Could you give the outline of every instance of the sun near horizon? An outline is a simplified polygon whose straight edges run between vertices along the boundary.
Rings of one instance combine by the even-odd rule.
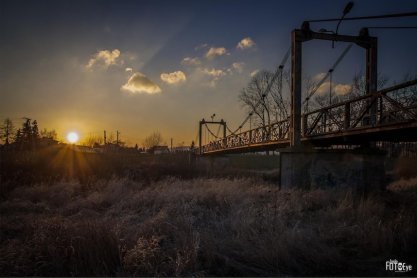
[[[79,135],[75,132],[69,132],[66,137],[67,141],[72,144],[76,143],[76,141],[77,143],[79,139]]]

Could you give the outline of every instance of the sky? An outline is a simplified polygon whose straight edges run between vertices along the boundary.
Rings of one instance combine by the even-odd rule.
[[[119,131],[121,140],[130,145],[139,144],[152,132],[159,131],[168,145],[172,137],[174,145],[183,144],[188,145],[197,137],[198,121],[216,114],[215,120],[224,119],[234,131],[248,113],[238,99],[239,92],[247,85],[253,74],[260,70],[274,70],[279,64],[289,47],[291,31],[300,27],[304,20],[340,17],[347,1],[296,1],[238,0],[160,1],[126,1],[61,0],[47,1],[0,0],[0,121],[10,117],[16,126],[20,126],[25,116],[37,120],[40,128],[55,129],[61,139],[70,131],[78,132],[82,140],[90,136],[102,136],[105,129],[110,137]],[[401,80],[405,74],[417,75],[417,29],[370,29],[371,36],[378,36],[378,69],[391,83]],[[346,46],[338,42],[333,49],[330,42],[314,41],[303,44],[303,74],[315,79],[328,70]],[[363,16],[417,11],[417,0],[383,0],[379,1],[357,0],[348,16]],[[354,45],[333,74],[333,81],[342,89],[349,85],[354,75],[364,71],[365,50]],[[339,34],[357,35],[362,27],[387,26],[417,26],[417,17],[393,19],[341,22]],[[311,24],[312,30],[326,29],[335,30],[336,22]]]

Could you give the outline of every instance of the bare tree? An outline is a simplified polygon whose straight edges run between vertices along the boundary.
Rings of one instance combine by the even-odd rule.
[[[270,82],[272,82],[270,89],[270,93],[272,101],[272,110],[274,115],[275,121],[278,121],[287,119],[289,114],[290,100],[290,75],[289,71],[282,71],[277,73],[281,76],[277,76],[275,80],[273,74],[269,73]]]
[[[6,118],[3,122],[2,126],[0,128],[0,138],[4,140],[6,145],[8,145],[10,142],[14,133],[14,128],[15,130],[13,123],[10,118]]]
[[[303,86],[304,88],[302,102],[304,113],[306,113],[315,109],[321,106],[323,106],[321,102],[323,100],[320,98],[315,98],[313,102],[313,91],[317,90],[318,83],[319,82],[315,80],[310,76],[304,76],[303,79]]]
[[[85,145],[91,147],[98,145],[102,145],[104,141],[104,140],[102,136],[94,135],[90,134],[85,140]]]
[[[48,130],[45,128],[40,131],[40,136],[44,138],[47,138],[55,140],[57,139],[57,132],[54,130],[56,129]]]
[[[361,96],[365,94],[366,92],[366,81],[365,76],[362,72],[358,72],[360,73],[355,74],[352,81],[352,90],[351,94],[346,97],[350,99]],[[389,78],[384,75],[380,73],[379,72],[377,79],[377,90],[379,90],[385,87],[389,80]]]
[[[255,124],[259,127],[265,127],[271,124],[272,103],[273,101],[271,95],[267,93],[266,89],[268,88],[268,85],[272,78],[273,74],[267,71],[261,71],[253,77],[247,86],[240,92],[239,99],[243,104],[244,107],[255,116]]]
[[[417,103],[417,85],[413,85],[390,93],[387,93],[394,99],[402,104],[407,107],[416,105]],[[405,82],[417,79],[417,74],[411,75],[413,74],[408,73],[406,74],[405,74],[400,82],[395,82],[394,80],[394,85],[400,83],[405,83]]]
[[[159,145],[162,143],[163,139],[161,134],[159,131],[155,131],[152,133],[143,140],[143,146],[148,149]]]

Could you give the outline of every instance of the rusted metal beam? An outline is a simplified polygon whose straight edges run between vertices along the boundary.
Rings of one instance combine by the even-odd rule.
[[[199,123],[199,154],[203,153],[202,152],[202,126],[205,122],[204,117]]]
[[[330,41],[349,42],[354,43],[360,46],[365,48],[370,44],[370,40],[375,39],[377,39],[375,37],[365,36],[357,36],[341,35],[337,34],[321,33],[311,31],[309,34],[307,32],[307,36],[311,39],[327,40]]]
[[[332,122],[338,126],[339,130],[342,130],[343,128],[343,127],[337,120],[334,115],[333,115],[331,110],[328,110],[328,113],[327,113],[329,117],[328,116],[329,120],[329,126],[331,123]]]
[[[352,126],[350,127],[355,128],[360,121],[363,120],[364,117],[371,107],[375,102],[377,98],[376,96],[372,96],[372,98],[362,111],[359,116],[352,125]]]
[[[365,95],[357,97],[356,98],[344,101],[325,107],[314,110],[307,113],[304,113],[304,115],[309,115],[317,113],[321,111],[322,110],[330,109],[345,105],[346,104],[355,102],[369,98],[373,96],[379,95],[383,95],[388,93],[394,91],[408,87],[412,86],[417,85],[417,79],[415,79],[402,83],[383,89],[380,90],[370,95]]]
[[[313,122],[311,127],[309,129],[308,134],[312,134],[311,133],[317,125],[322,116],[324,112],[324,110],[320,111],[319,112],[319,113]]]
[[[377,38],[373,37],[374,38],[368,37],[369,41],[366,47],[366,85],[365,89],[367,96],[377,92]],[[368,100],[372,103],[369,110],[369,118],[372,125],[376,124],[377,103],[371,99]]]
[[[350,122],[351,118],[350,109],[350,103],[345,103],[344,106],[344,112],[345,110],[344,117],[344,129],[346,130],[350,128]]]
[[[400,103],[398,102],[386,95],[382,95],[382,97],[388,100],[391,104],[399,109],[410,116],[414,119],[417,120],[417,115],[405,107]]]
[[[301,103],[302,81],[302,42],[306,40],[305,33],[300,30],[294,30],[291,34],[291,99],[290,132],[290,147],[297,147],[301,145]]]

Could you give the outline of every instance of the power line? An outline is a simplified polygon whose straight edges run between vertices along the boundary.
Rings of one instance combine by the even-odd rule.
[[[343,21],[350,20],[356,20],[375,19],[394,18],[400,17],[404,17],[417,16],[417,12],[410,12],[406,13],[391,14],[377,15],[370,16],[352,17],[347,17],[343,18]],[[338,21],[341,19],[339,18],[332,18],[330,19],[322,19],[312,20],[308,20],[308,22],[323,22]]]
[[[373,29],[417,29],[417,26],[375,26],[371,27],[366,27],[364,28]]]

